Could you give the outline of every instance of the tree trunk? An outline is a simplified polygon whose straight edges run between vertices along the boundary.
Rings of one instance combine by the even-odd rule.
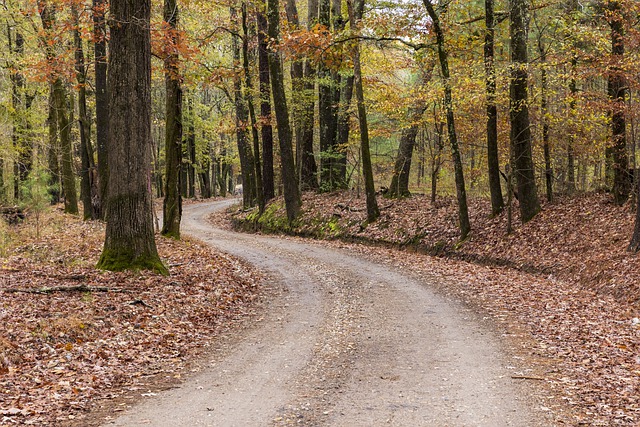
[[[78,214],[78,206],[75,182],[75,176],[73,168],[73,158],[71,136],[71,130],[68,113],[67,96],[67,90],[60,76],[54,70],[49,77],[52,83],[51,88],[53,92],[53,105],[56,110],[57,124],[60,141],[62,186],[62,193],[64,197],[64,209],[65,213]],[[50,33],[53,29],[53,25],[55,18],[55,8],[50,5],[47,0],[38,0],[38,7],[45,33]],[[51,45],[47,45],[46,50],[46,55],[48,63],[53,64],[55,60],[56,55]]]
[[[164,0],[163,18],[168,26],[169,36],[165,39],[171,45],[164,47],[167,55],[164,59],[164,71],[166,94],[165,107],[166,111],[165,128],[165,181],[163,205],[163,224],[161,234],[176,239],[180,239],[180,227],[182,211],[182,196],[180,190],[180,172],[182,165],[182,137],[183,129],[182,118],[183,96],[179,66],[179,56],[175,47],[177,40],[175,31],[178,23],[178,9],[176,0]]]
[[[510,0],[510,10],[511,68],[510,99],[511,146],[514,170],[518,191],[518,198],[520,207],[521,221],[526,222],[533,218],[540,210],[536,187],[534,166],[532,156],[531,135],[528,105],[528,83],[527,26],[528,0]]]
[[[616,0],[612,0],[607,3],[608,7],[608,21],[611,28],[611,43],[612,47],[611,54],[614,65],[608,70],[608,94],[610,101],[610,112],[612,135],[612,140],[610,148],[613,173],[613,192],[615,204],[622,205],[627,200],[630,192],[630,182],[628,172],[628,157],[626,145],[625,97],[627,90],[627,86],[622,65],[624,54],[624,20],[621,3]]]
[[[25,100],[24,92],[25,88],[25,80],[19,64],[15,63],[10,66],[16,69],[10,75],[12,90],[12,106],[13,110],[11,114],[13,123],[12,130],[12,140],[14,148],[17,153],[17,160],[14,164],[14,196],[18,201],[22,196],[22,184],[25,183],[32,168],[33,160],[33,145],[28,133],[29,126],[27,112],[33,98]],[[8,29],[8,36],[9,51],[16,55],[19,63],[24,55],[24,39],[19,31],[15,31],[15,44],[13,43],[10,26]]]
[[[248,42],[249,38],[247,16],[247,6],[246,1],[242,3],[242,17],[243,39],[242,47],[243,67],[245,79],[245,96],[249,112],[251,131],[253,141],[254,161],[255,172],[256,194],[257,203],[259,208],[259,214],[263,213],[265,208],[265,203],[262,179],[262,171],[260,159],[260,141],[258,133],[258,127],[253,100],[253,84],[249,67],[249,52]]]
[[[370,223],[375,221],[380,215],[378,204],[377,204],[369,144],[368,124],[363,90],[361,66],[360,61],[360,54],[359,41],[357,38],[353,50],[354,86],[356,96],[361,140],[362,170],[365,183],[365,187],[367,214],[367,222]],[[349,14],[351,29],[355,32],[359,23],[356,17],[352,0],[347,0],[347,5]],[[365,0],[359,0],[360,3]]]
[[[504,208],[504,201],[501,188],[498,143],[498,128],[496,99],[496,77],[494,59],[495,22],[494,9],[494,0],[485,0],[485,16],[486,28],[484,50],[484,60],[486,80],[485,85],[486,86],[487,148],[488,178],[491,198],[492,214],[497,216]]]
[[[394,167],[394,172],[387,196],[391,198],[402,197],[409,197],[411,194],[409,190],[409,178],[413,154],[417,136],[419,129],[419,124],[417,123],[427,107],[421,106],[410,108],[408,112],[409,127],[403,129],[401,135],[397,156]]]
[[[287,216],[290,223],[300,214],[301,202],[292,149],[292,135],[285,91],[283,71],[280,54],[273,46],[269,51],[268,57],[272,90],[277,124],[281,163],[282,178]],[[267,0],[268,35],[271,40],[278,42],[280,34],[279,13],[279,0]]]
[[[108,0],[93,0],[94,44],[95,72],[95,92],[96,114],[96,140],[98,164],[99,204],[101,218],[105,218],[106,207],[105,203],[108,196],[108,178],[109,174],[108,163],[107,141],[108,137],[109,117],[107,86],[107,46],[106,39],[107,35],[105,16]]]
[[[440,25],[439,17],[434,8],[430,0],[423,0],[424,4],[433,23],[433,28],[436,35],[438,55],[443,79],[445,92],[444,103],[446,114],[448,135],[452,153],[458,205],[458,211],[461,240],[465,240],[471,229],[468,212],[466,190],[461,157],[458,144],[455,126],[450,77],[447,52],[445,48],[444,34]]]
[[[195,198],[196,164],[197,164],[196,153],[195,125],[194,121],[193,104],[193,97],[189,96],[187,104],[189,118],[186,138],[187,160],[186,166],[188,182],[188,191],[187,193],[189,198]]]
[[[301,110],[304,114],[301,117],[300,141],[301,147],[299,171],[301,188],[315,190],[319,189],[318,180],[318,169],[314,153],[313,138],[314,140],[315,90],[316,70],[308,59],[304,61],[303,94],[301,101],[302,105]],[[310,32],[317,23],[318,17],[318,0],[309,0],[308,5],[307,28]]]
[[[267,44],[267,22],[266,17],[263,11],[258,10],[257,14],[258,32],[258,66],[259,70],[260,110],[262,153],[262,167],[263,195],[265,203],[275,197],[273,146],[273,135],[271,113],[271,105],[270,100],[271,96],[269,72]]]
[[[60,202],[61,193],[60,190],[60,173],[59,150],[57,118],[57,112],[55,106],[53,89],[50,84],[50,90],[47,121],[48,125],[48,158],[49,184],[49,191],[52,205]]]
[[[80,135],[80,143],[81,163],[82,167],[81,174],[81,196],[83,207],[83,216],[85,220],[91,220],[99,218],[98,206],[94,203],[92,179],[94,176],[93,151],[91,147],[91,137],[90,123],[87,112],[86,89],[86,78],[87,68],[85,63],[84,54],[80,32],[78,11],[74,5],[72,12],[74,19],[74,25],[75,63],[78,98],[78,109],[79,115],[78,119]]]
[[[336,167],[340,154],[337,150],[336,144],[337,126],[337,115],[335,102],[334,98],[335,94],[332,87],[334,83],[332,73],[326,63],[320,62],[318,73],[319,109],[319,129],[321,160],[321,171],[320,175],[321,188],[325,191],[331,191],[338,187],[338,168]],[[331,4],[330,0],[319,0],[319,23],[324,26],[329,30],[331,29]]]
[[[158,255],[154,238],[151,184],[151,93],[150,0],[111,0],[110,18],[117,24],[110,28],[110,47],[108,88],[110,117],[108,146],[110,167],[106,218],[107,222],[104,248],[97,267],[112,271],[148,269],[164,274],[169,274]]]
[[[544,155],[545,169],[546,197],[548,202],[552,202],[553,196],[552,186],[553,174],[551,163],[551,152],[549,140],[549,124],[547,116],[548,112],[548,88],[546,64],[546,52],[541,40],[539,38],[538,44],[541,68],[541,104],[542,138]]]
[[[243,194],[243,206],[247,208],[255,205],[255,163],[251,147],[249,143],[247,132],[247,127],[249,121],[247,108],[243,94],[240,68],[234,75],[233,80],[235,109],[236,117],[236,132],[237,144],[242,176]],[[232,43],[233,58],[235,67],[241,67],[241,47],[237,36],[233,36]],[[239,28],[238,16],[237,11],[234,7],[230,7],[230,12],[232,24],[234,28]]]

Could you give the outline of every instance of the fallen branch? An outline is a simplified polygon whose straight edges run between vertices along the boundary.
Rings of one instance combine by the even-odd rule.
[[[46,287],[33,289],[17,288],[4,289],[4,293],[16,293],[39,294],[48,294],[58,292],[117,292],[122,293],[129,292],[128,290],[115,288],[103,287],[90,287],[83,284],[82,285],[72,286],[50,287],[52,288]]]
[[[366,208],[353,208],[347,205],[340,203],[339,203],[335,205],[335,206],[343,211],[356,212],[361,212],[366,210]]]

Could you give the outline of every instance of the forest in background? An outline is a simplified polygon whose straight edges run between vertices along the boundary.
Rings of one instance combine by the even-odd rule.
[[[429,2],[344,1],[224,2],[168,0],[151,4],[150,24],[152,64],[151,94],[152,184],[155,195],[166,199],[163,234],[179,236],[180,198],[221,195],[243,188],[243,205],[263,207],[277,193],[285,196],[289,221],[298,216],[301,190],[362,189],[368,196],[368,220],[377,218],[374,191],[381,188],[391,197],[414,193],[457,194],[461,238],[470,231],[467,195],[491,198],[493,214],[499,213],[513,195],[519,201],[521,219],[526,221],[538,212],[542,196],[552,201],[554,194],[606,189],[618,205],[635,196],[638,80],[638,3],[630,1],[593,1]],[[5,206],[64,200],[66,212],[78,213],[78,193],[85,218],[103,218],[109,166],[107,145],[109,116],[107,82],[111,32],[118,27],[105,0],[3,1],[3,49],[0,158],[0,199]],[[637,235],[629,248],[638,248]]]

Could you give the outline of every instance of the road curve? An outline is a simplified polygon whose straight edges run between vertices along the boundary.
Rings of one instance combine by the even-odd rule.
[[[260,325],[240,334],[220,357],[212,356],[210,366],[176,388],[143,401],[104,426],[279,426],[294,425],[317,426],[533,426],[544,425],[520,387],[515,384],[498,339],[467,310],[430,290],[429,283],[420,283],[403,274],[342,250],[326,248],[319,242],[306,242],[296,239],[241,234],[213,228],[205,219],[214,210],[229,206],[232,200],[186,206],[183,218],[183,232],[230,254],[242,258],[267,273],[274,282],[286,289],[282,297],[273,302]]]

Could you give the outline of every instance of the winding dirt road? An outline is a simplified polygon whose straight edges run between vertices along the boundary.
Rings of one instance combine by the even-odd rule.
[[[282,297],[273,302],[260,324],[243,332],[211,359],[209,367],[176,388],[142,402],[107,426],[280,426],[293,425],[316,426],[532,426],[545,425],[522,389],[511,378],[510,363],[500,349],[501,343],[473,314],[458,304],[434,293],[428,283],[419,283],[399,271],[394,271],[344,251],[325,248],[321,242],[305,242],[295,239],[240,234],[213,228],[205,219],[211,211],[231,205],[232,201],[187,206],[183,219],[183,231],[234,256],[242,258],[268,274],[276,286],[283,288]]]

